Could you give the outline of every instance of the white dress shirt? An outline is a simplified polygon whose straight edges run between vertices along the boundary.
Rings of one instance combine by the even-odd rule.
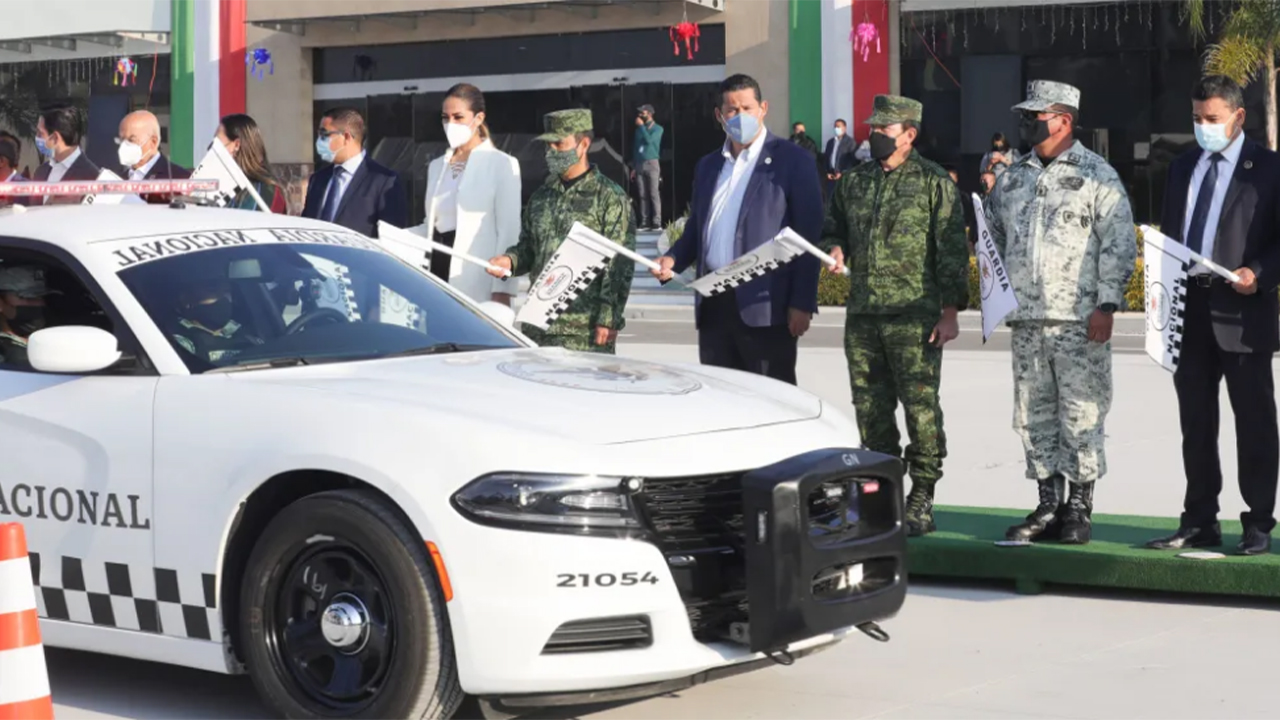
[[[61,161],[51,162],[51,167],[47,182],[60,182],[71,166],[78,160],[81,155],[80,147],[76,147],[74,151]]]
[[[131,168],[127,179],[131,181],[139,181],[145,179],[147,175],[157,163],[160,158],[160,153],[156,152],[145,164],[138,168]]]
[[[723,148],[724,163],[718,178],[711,204],[707,231],[705,255],[706,270],[710,272],[730,264],[735,260],[736,236],[738,222],[745,194],[768,133],[763,127],[758,137],[734,159],[727,139]]]
[[[1212,259],[1220,216],[1228,189],[1241,154],[1245,136],[1242,131],[1237,138],[1221,153],[1223,158],[1217,162],[1217,177],[1207,218],[1200,253],[1203,257]],[[1201,184],[1210,167],[1210,152],[1203,151],[1196,165],[1189,186],[1182,236],[1188,246],[1192,240],[1188,236]],[[1187,273],[1194,275],[1211,273],[1211,271],[1200,263],[1194,263]]]
[[[347,160],[339,166],[346,172],[338,173],[336,167],[327,188],[321,198],[320,215],[319,219],[324,220],[329,219],[324,217],[325,203],[334,182],[338,182],[337,192],[333,202],[333,210],[336,219],[337,209],[341,207],[342,199],[350,185],[355,173],[365,158],[366,152],[362,151],[357,155]]]

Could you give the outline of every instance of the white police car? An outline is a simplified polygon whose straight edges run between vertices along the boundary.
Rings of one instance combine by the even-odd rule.
[[[44,288],[0,292],[7,329],[13,305],[43,304],[43,319],[24,310],[28,357],[0,364],[0,521],[19,521],[27,528],[45,644],[230,673],[248,672],[270,707],[287,717],[448,717],[468,693],[502,712],[653,695],[808,654],[860,628],[884,640],[874,621],[895,615],[906,595],[899,461],[851,448],[858,431],[844,413],[788,385],[743,373],[534,348],[497,310],[475,305],[366,238],[328,223],[261,213],[186,206],[53,206],[0,218],[0,268],[34,274]]]

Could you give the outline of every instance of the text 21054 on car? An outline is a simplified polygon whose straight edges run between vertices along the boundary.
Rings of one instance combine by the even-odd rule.
[[[233,210],[120,205],[42,208],[0,219],[0,295],[5,301],[0,373],[0,520],[18,520],[27,528],[45,643],[232,674],[247,672],[273,710],[287,717],[448,717],[468,693],[502,711],[640,697],[800,657],[861,629],[883,640],[875,621],[897,614],[906,593],[900,462],[856,448],[857,429],[846,414],[791,386],[745,373],[536,348],[494,307],[478,306],[361,235],[318,221]]]

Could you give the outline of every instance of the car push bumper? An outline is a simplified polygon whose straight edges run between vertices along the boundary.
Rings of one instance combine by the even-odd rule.
[[[838,448],[810,452],[740,475],[740,526],[733,532],[739,545],[730,553],[721,547],[713,558],[690,553],[686,545],[669,542],[670,527],[688,522],[664,524],[669,506],[690,506],[689,497],[649,480],[637,501],[651,534],[649,539],[662,549],[700,641],[711,643],[726,641],[751,652],[692,674],[660,681],[603,689],[562,692],[484,695],[479,700],[497,714],[518,714],[539,707],[570,706],[643,699],[777,664],[789,665],[797,659],[827,648],[854,626],[878,642],[890,639],[876,622],[896,615],[906,598],[903,463],[894,457],[862,450]],[[694,608],[704,606],[709,594],[745,589],[737,607],[746,611],[736,617],[722,614],[713,638],[706,637],[709,628],[697,626]],[[703,516],[711,514],[708,505],[699,510]]]

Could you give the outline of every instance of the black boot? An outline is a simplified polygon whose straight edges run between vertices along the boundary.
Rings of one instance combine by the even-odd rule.
[[[1009,528],[1006,533],[1006,539],[1027,541],[1057,539],[1062,527],[1063,499],[1063,476],[1055,475],[1047,479],[1038,480],[1039,504],[1026,518],[1024,522]]]
[[[1066,506],[1067,510],[1064,517],[1061,540],[1065,544],[1086,544],[1091,541],[1091,536],[1094,483],[1072,483],[1070,493]]]
[[[933,516],[933,500],[936,481],[927,481],[913,480],[912,487],[906,501],[905,523],[909,537],[918,537],[935,531],[936,527]]]

